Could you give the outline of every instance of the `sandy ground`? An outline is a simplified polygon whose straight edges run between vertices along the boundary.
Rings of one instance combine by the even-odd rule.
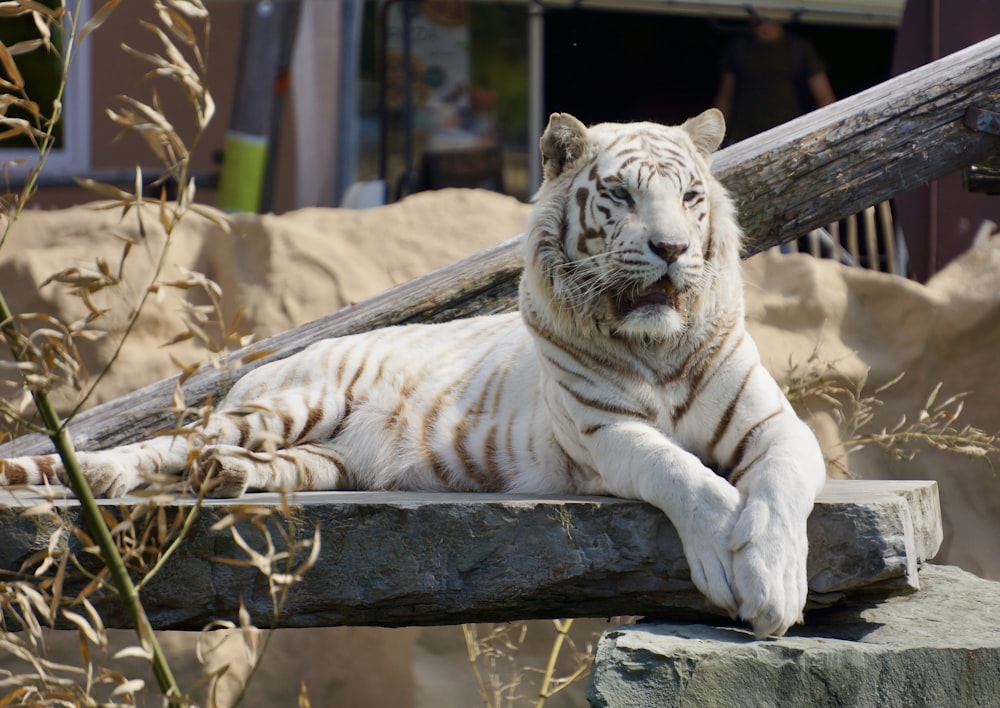
[[[88,309],[70,287],[45,281],[59,270],[78,286],[92,286],[87,274],[118,273],[124,242],[133,243],[119,282],[89,296],[93,308],[108,312],[91,326],[105,336],[95,342],[80,341],[80,350],[92,376],[111,360],[129,313],[151,281],[183,283],[185,287],[162,287],[152,298],[108,376],[100,380],[87,405],[112,398],[177,372],[177,364],[202,360],[207,352],[194,338],[162,347],[187,329],[190,316],[203,317],[210,300],[189,273],[199,272],[221,285],[224,295],[218,310],[227,325],[241,317],[238,332],[262,337],[298,325],[520,233],[530,207],[490,192],[447,190],[416,195],[398,204],[367,211],[310,209],[279,216],[242,216],[229,233],[207,219],[192,215],[171,237],[159,278],[154,277],[165,234],[152,217],[141,233],[134,217],[88,208],[26,213],[0,252],[0,286],[16,313],[49,312],[71,322],[86,317]],[[779,378],[811,361],[831,363],[846,382],[867,378],[869,391],[905,372],[903,380],[881,393],[874,428],[890,427],[904,415],[913,420],[938,382],[942,383],[938,403],[954,393],[969,392],[959,421],[990,431],[1000,430],[1000,398],[995,395],[1000,366],[995,353],[1000,343],[1000,239],[982,241],[925,285],[801,256],[762,254],[745,263],[748,320],[766,361]],[[279,631],[243,706],[294,705],[301,681],[305,682],[316,706],[470,706],[479,704],[458,628],[406,629],[336,629]],[[957,565],[987,578],[1000,579],[1000,559],[994,540],[1000,532],[1000,497],[995,470],[979,459],[932,451],[902,462],[871,448],[850,456],[849,472],[857,477],[933,479],[940,483],[946,539],[938,561]],[[163,633],[184,685],[191,686],[199,676],[191,634]],[[831,451],[837,450],[839,429],[828,407],[812,403],[802,407]],[[227,655],[234,680],[221,687],[221,706],[232,701],[243,665],[238,647]],[[550,629],[533,627],[532,665],[543,665]],[[551,706],[581,704],[580,690]],[[602,621],[588,623],[580,641],[605,626]],[[60,396],[63,409],[73,404],[78,394]],[[199,321],[197,330],[214,333],[212,322]],[[75,652],[75,639],[65,651]]]

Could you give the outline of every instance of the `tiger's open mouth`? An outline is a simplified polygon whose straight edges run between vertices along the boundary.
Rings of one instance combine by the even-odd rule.
[[[636,292],[621,293],[616,299],[619,316],[624,317],[634,311],[647,306],[664,306],[674,309],[678,308],[681,292],[667,274],[663,277],[648,287]]]

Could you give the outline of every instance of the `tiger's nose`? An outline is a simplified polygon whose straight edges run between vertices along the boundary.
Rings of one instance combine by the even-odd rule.
[[[649,247],[652,252],[668,264],[674,263],[680,256],[688,250],[689,245],[686,243],[675,243],[664,241],[651,239],[649,242]]]

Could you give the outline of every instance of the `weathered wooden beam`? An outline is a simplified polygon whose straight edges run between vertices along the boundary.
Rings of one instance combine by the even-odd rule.
[[[1000,112],[1000,40],[997,36],[723,150],[715,157],[713,169],[735,197],[747,235],[745,254],[752,254],[942,176],[1000,150],[1000,136],[966,127],[962,119],[969,106]],[[262,363],[293,354],[318,339],[407,322],[444,320],[467,315],[511,309],[521,267],[520,238],[514,239],[303,326],[260,341],[235,354],[230,369],[205,366],[188,379],[182,388],[188,405],[198,406],[210,395],[217,401],[230,381]],[[174,424],[169,409],[176,376],[80,414],[70,426],[74,441],[80,449],[97,449],[133,441],[151,432]],[[0,447],[0,457],[52,451],[46,437],[28,436]],[[268,351],[269,355],[240,367],[240,357]]]
[[[681,617],[703,614],[710,610],[691,582],[678,535],[663,513],[644,503],[603,497],[542,498],[519,495],[334,492],[310,492],[290,499],[288,523],[298,539],[309,538],[318,527],[322,545],[315,566],[290,590],[277,622],[282,627],[350,625],[403,626],[536,618],[599,617],[636,614]],[[808,522],[810,606],[825,606],[844,599],[867,600],[911,592],[918,587],[917,565],[935,555],[942,538],[937,488],[934,482],[830,481]],[[271,627],[274,621],[269,580],[248,564],[228,564],[248,558],[227,529],[213,531],[212,526],[231,512],[282,508],[276,494],[251,494],[239,500],[211,501],[201,508],[186,540],[143,591],[144,606],[157,629],[199,629],[212,619],[235,619],[242,600],[256,626]],[[83,523],[78,504],[73,498],[56,503],[57,517],[20,511],[40,501],[38,497],[0,491],[0,573],[31,572],[37,566],[23,567],[25,560],[48,546],[50,537],[58,528],[72,551],[88,565],[78,538],[61,527]],[[128,620],[117,597],[107,593],[90,597],[108,627],[128,627]],[[263,536],[245,519],[235,526],[253,549],[264,552]],[[154,510],[170,523],[178,512],[190,513],[191,500],[173,500]],[[88,580],[70,563],[62,589],[72,597]],[[284,550],[276,516],[267,522],[279,552]],[[132,499],[127,503],[137,529],[140,537],[142,525]],[[101,501],[113,513],[119,502]],[[303,550],[293,567],[307,558]]]
[[[730,190],[739,207],[740,221],[748,235],[746,250],[748,255],[790,240],[806,232],[944,176],[1000,151],[1000,136],[965,125],[964,117],[969,107],[1000,112],[1000,34],[730,147],[717,156],[712,169]]]

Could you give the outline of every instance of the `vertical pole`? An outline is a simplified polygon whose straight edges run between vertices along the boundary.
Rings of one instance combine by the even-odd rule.
[[[362,0],[342,0],[341,36],[343,49],[340,66],[341,70],[338,99],[339,129],[336,152],[337,167],[334,175],[331,204],[335,206],[339,205],[348,187],[355,179],[357,156],[359,112],[358,99],[360,64],[360,51],[362,36]]]
[[[528,193],[532,194],[541,185],[541,161],[538,143],[538,139],[544,128],[544,17],[542,9],[538,4],[532,4],[529,11],[528,33],[529,45],[529,73],[528,130],[529,140],[528,151],[529,173]]]
[[[217,201],[220,208],[233,211],[259,211],[270,208],[276,141],[282,103],[280,99],[290,59],[299,7],[298,0],[277,1],[261,0],[244,8],[236,91],[230,123],[225,140]]]
[[[399,192],[398,196],[410,195],[413,191],[414,160],[413,149],[413,100],[412,49],[412,13],[413,9],[412,0],[402,0],[402,9],[403,15],[402,24],[403,84],[403,111],[402,120],[404,163],[404,173],[401,179]]]

